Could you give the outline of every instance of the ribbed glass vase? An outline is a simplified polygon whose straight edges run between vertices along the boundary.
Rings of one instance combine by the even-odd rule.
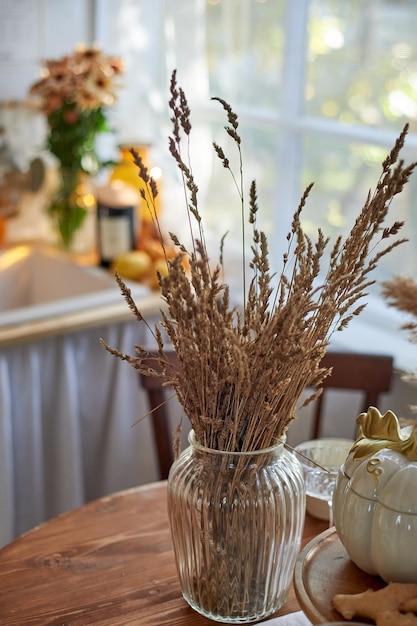
[[[254,622],[274,613],[285,603],[300,545],[305,513],[305,489],[302,469],[298,459],[284,448],[285,436],[272,448],[247,453],[230,453],[204,447],[197,443],[192,430],[189,436],[190,445],[173,464],[168,479],[168,504],[172,536],[178,572],[184,598],[196,611],[217,622],[238,623]]]

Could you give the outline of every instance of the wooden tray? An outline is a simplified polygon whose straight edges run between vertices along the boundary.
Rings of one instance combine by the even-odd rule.
[[[342,619],[341,615],[332,607],[331,600],[333,596],[339,593],[355,594],[370,589],[377,590],[385,586],[385,582],[381,578],[369,575],[358,568],[350,559],[337,534],[336,529],[333,527],[326,530],[310,541],[300,553],[296,563],[294,574],[294,586],[297,599],[302,609],[313,624],[336,621]],[[361,618],[362,623],[367,621]]]

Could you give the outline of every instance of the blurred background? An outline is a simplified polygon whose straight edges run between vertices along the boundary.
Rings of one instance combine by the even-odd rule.
[[[216,255],[219,238],[228,230],[226,250],[233,256],[235,245],[240,250],[240,207],[234,185],[215,156],[210,142],[218,141],[235,156],[222,131],[224,116],[219,104],[210,100],[213,95],[226,99],[239,115],[244,154],[245,184],[257,178],[262,225],[268,234],[278,269],[290,220],[306,185],[315,182],[304,214],[303,227],[313,237],[319,225],[331,237],[346,232],[378,178],[381,163],[406,122],[411,124],[403,159],[413,160],[417,153],[417,48],[414,40],[417,24],[416,0],[293,0],[20,0],[16,2],[1,0],[0,109],[2,136],[3,171],[11,166],[20,174],[43,148],[44,117],[25,106],[30,85],[37,79],[42,60],[70,53],[77,43],[99,44],[106,53],[120,56],[125,65],[116,105],[109,110],[113,133],[101,139],[101,150],[117,160],[117,145],[149,144],[153,161],[163,170],[164,221],[178,230],[183,197],[175,168],[167,149],[169,82],[172,70],[177,68],[179,84],[185,89],[192,112],[193,130],[192,156],[207,227]],[[393,218],[406,221],[404,233],[411,241],[380,262],[375,278],[382,281],[397,273],[416,276],[416,177],[397,201]],[[376,300],[370,304],[361,321],[383,326],[385,342],[389,341],[386,324],[397,334],[397,318],[380,299],[378,285],[371,291]],[[364,349],[382,347],[373,333],[357,340],[346,333],[343,339]],[[407,345],[388,345],[405,366]]]

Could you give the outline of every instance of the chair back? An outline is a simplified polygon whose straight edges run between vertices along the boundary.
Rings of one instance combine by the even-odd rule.
[[[158,377],[139,374],[139,383],[146,393],[151,414],[153,435],[157,456],[159,472],[159,478],[165,480],[168,476],[169,470],[174,459],[173,450],[173,438],[169,423],[169,417],[166,405],[166,399],[164,391],[166,387],[162,386],[161,381]],[[164,354],[174,368],[178,368],[178,358],[175,351],[168,351]],[[149,359],[149,365],[155,369],[155,362],[151,355]]]
[[[393,372],[393,357],[386,355],[365,354],[328,351],[322,361],[323,368],[333,367],[332,373],[322,382],[323,391],[320,397],[316,400],[314,408],[312,438],[317,439],[320,435],[322,417],[324,410],[326,391],[331,388],[362,391],[363,399],[361,411],[367,411],[370,405],[378,407],[379,398],[381,394],[390,390]],[[139,381],[141,386],[146,392],[151,413],[154,441],[157,454],[160,479],[166,479],[173,460],[173,438],[170,429],[168,412],[166,407],[165,388],[158,377],[152,377],[139,374]],[[174,351],[165,351],[166,357],[174,368],[178,368],[178,358]],[[149,362],[150,366],[155,367],[155,362],[151,355]]]
[[[378,407],[380,395],[390,390],[393,374],[393,358],[388,355],[365,354],[350,352],[340,352],[328,351],[322,361],[321,365],[327,368],[332,367],[332,373],[319,385],[324,389],[321,395],[315,402],[313,417],[313,426],[312,439],[319,438],[324,410],[325,400],[328,389],[350,390],[362,392],[361,412],[366,412],[370,406]]]

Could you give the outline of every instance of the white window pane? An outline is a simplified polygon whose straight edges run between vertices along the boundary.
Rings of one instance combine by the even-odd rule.
[[[223,97],[227,96],[236,105],[251,105],[257,108],[267,107],[277,109],[281,90],[282,63],[285,43],[285,2],[256,2],[252,0],[229,0],[225,2],[208,2],[206,9],[206,33],[207,61],[210,74],[210,92]]]
[[[361,0],[314,0],[310,3],[308,73],[306,87],[306,115],[336,119],[343,123],[399,128],[408,120],[411,124],[411,130],[417,130],[417,49],[415,42],[417,27],[417,0],[374,0],[368,3]]]
[[[381,172],[381,164],[387,154],[387,149],[375,145],[328,136],[318,136],[307,132],[303,142],[302,178],[304,186],[313,181],[315,182],[304,212],[303,227],[306,233],[313,237],[319,223],[326,236],[334,241],[339,234],[347,235],[364,204],[369,190],[374,190]],[[416,181],[413,177],[410,182],[394,200],[389,211],[390,217],[385,225],[390,226],[396,221],[405,221],[401,236],[411,240],[415,239],[415,213]],[[415,244],[407,242],[381,260],[372,275],[373,279],[382,280],[387,279],[394,271],[417,276],[417,264]],[[377,285],[371,290],[379,293],[381,287]],[[377,247],[376,252],[386,246],[382,243],[382,247]]]
[[[169,227],[178,231],[184,221],[178,217],[184,205],[179,177],[167,151],[169,80],[171,69],[177,68],[179,83],[184,87],[192,109],[192,159],[207,227],[216,242],[229,229],[229,244],[240,239],[239,199],[234,184],[212,151],[211,140],[219,141],[231,156],[235,150],[219,131],[226,118],[220,106],[210,102],[210,96],[219,96],[228,101],[239,116],[244,155],[246,192],[252,178],[257,178],[262,225],[270,236],[276,263],[280,264],[280,247],[306,183],[316,182],[305,212],[305,226],[310,234],[319,226],[334,237],[350,228],[369,191],[376,183],[382,161],[406,120],[416,129],[417,51],[413,38],[417,28],[417,0],[349,0],[286,0],[199,0],[190,4],[188,0],[155,0],[149,13],[145,0],[102,0],[98,6],[112,5],[111,22],[101,29],[114,39],[117,30],[121,49],[127,60],[126,93],[122,94],[117,118],[123,142],[136,141],[152,127],[153,152],[162,167],[165,219]],[[414,196],[410,185],[398,200],[399,209],[392,218],[406,220],[405,235],[415,241]],[[410,244],[406,263],[398,267],[398,255],[392,254],[381,263],[377,276],[384,279],[399,270],[416,273],[416,260]],[[406,160],[414,158],[410,149]],[[114,5],[120,9],[115,18]],[[417,146],[415,136],[410,145]]]

